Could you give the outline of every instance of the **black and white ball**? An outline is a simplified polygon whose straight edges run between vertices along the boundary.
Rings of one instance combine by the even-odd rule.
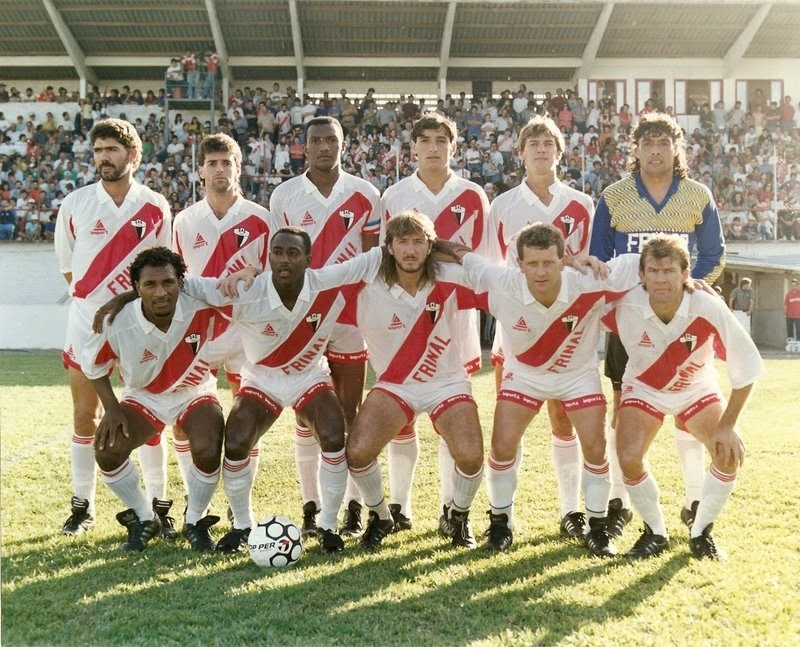
[[[253,562],[262,567],[282,567],[291,565],[299,560],[303,551],[303,547],[301,531],[296,524],[286,517],[282,516],[271,516],[263,520],[254,527],[249,534],[248,543],[249,552]]]

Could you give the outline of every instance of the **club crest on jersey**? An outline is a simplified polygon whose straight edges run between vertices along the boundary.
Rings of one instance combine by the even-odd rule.
[[[131,221],[130,223],[136,233],[138,239],[141,240],[144,236],[146,232],[146,223],[143,219],[136,219]]]
[[[190,347],[194,355],[198,353],[201,338],[200,334],[196,333],[191,333],[185,337],[184,340]]]
[[[456,220],[459,225],[463,224],[464,220],[465,220],[466,208],[461,205],[454,205],[449,208],[454,215]]]
[[[312,330],[316,332],[322,320],[322,316],[321,313],[311,313],[304,319],[312,328]]]
[[[559,217],[560,222],[562,223],[563,229],[565,236],[569,236],[573,231],[575,227],[575,218],[568,214],[564,214]]]
[[[577,325],[579,321],[579,317],[576,315],[567,315],[560,320],[564,323],[566,327],[569,332],[573,332]]]
[[[690,353],[694,351],[697,345],[698,340],[697,336],[690,333],[686,333],[681,337],[679,341],[685,346]]]
[[[238,227],[233,230],[236,237],[236,244],[239,249],[247,242],[250,234],[246,228],[242,227]]]
[[[349,230],[355,222],[355,215],[353,211],[347,209],[343,209],[339,211],[339,215],[342,219],[342,221],[346,229]]]
[[[431,323],[436,323],[440,315],[441,309],[441,305],[436,302],[431,302],[425,305],[425,310],[430,318]]]

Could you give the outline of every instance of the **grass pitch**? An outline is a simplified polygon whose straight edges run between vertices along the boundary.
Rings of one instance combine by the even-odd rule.
[[[798,508],[800,448],[797,419],[800,408],[797,358],[768,359],[768,375],[759,384],[741,421],[749,453],[732,498],[714,529],[718,543],[731,555],[728,563],[697,562],[689,557],[687,532],[677,518],[682,502],[682,483],[669,425],[665,425],[650,452],[673,542],[666,554],[645,562],[591,559],[581,547],[558,539],[558,509],[545,414],[529,428],[516,505],[519,524],[511,550],[501,555],[453,550],[437,534],[438,483],[435,438],[426,419],[420,424],[421,452],[415,483],[413,531],[389,536],[378,554],[363,554],[350,539],[344,555],[324,556],[312,539],[298,565],[281,571],[258,568],[244,555],[231,557],[191,553],[186,542],[155,541],[143,554],[122,554],[117,548],[125,532],[113,517],[123,507],[103,484],[98,481],[97,524],[88,535],[72,540],[57,534],[68,513],[70,495],[69,441],[71,433],[71,401],[57,353],[0,352],[0,422],[2,450],[2,645],[460,645],[481,646],[574,645],[784,645],[800,643]],[[253,503],[258,515],[283,514],[299,521],[301,505],[293,461],[291,417],[285,414],[265,437]],[[484,371],[473,381],[488,445],[494,390],[492,373]],[[487,500],[482,487],[471,515],[476,536],[486,527]],[[174,514],[180,519],[182,492],[177,470],[171,455],[169,495],[176,499]],[[641,522],[637,516],[617,544],[622,552],[636,540]],[[224,518],[225,502],[221,484],[212,505]],[[223,407],[229,408],[230,396],[222,390]],[[215,528],[217,539],[226,531],[222,523]]]

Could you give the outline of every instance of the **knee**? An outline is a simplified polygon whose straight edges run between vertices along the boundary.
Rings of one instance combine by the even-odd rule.
[[[319,427],[315,430],[317,435],[318,441],[323,452],[338,452],[344,447],[345,441],[344,424],[339,424],[338,420]]]
[[[631,449],[618,444],[617,449],[617,455],[621,469],[625,477],[629,478],[633,478],[640,475],[643,470],[643,457]]]
[[[95,460],[100,470],[104,472],[110,472],[120,467],[125,461],[129,455],[113,448],[106,447],[104,450],[95,449]]]
[[[251,434],[244,430],[239,428],[226,429],[224,441],[224,452],[227,457],[233,460],[243,460],[248,456],[250,451],[255,444]]]
[[[369,451],[367,444],[359,442],[357,434],[352,434],[348,438],[345,446],[346,454],[346,459],[349,467],[354,468],[363,468],[370,464],[376,458]]]

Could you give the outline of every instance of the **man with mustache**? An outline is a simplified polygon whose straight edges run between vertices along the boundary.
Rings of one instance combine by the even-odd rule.
[[[101,179],[98,183],[81,188],[69,194],[61,205],[55,231],[55,247],[60,269],[67,280],[72,299],[62,360],[68,374],[73,403],[74,429],[71,442],[73,495],[70,514],[62,529],[63,535],[78,536],[93,526],[95,511],[95,459],[93,443],[98,422],[102,414],[101,402],[91,383],[80,368],[84,347],[92,334],[92,320],[97,309],[112,297],[132,288],[128,267],[140,251],[158,245],[169,247],[171,234],[171,219],[169,207],[164,197],[136,182],[133,176],[141,160],[142,142],[133,125],[121,119],[104,119],[93,126],[90,137],[96,167]],[[153,445],[143,444],[139,454],[148,498],[160,516],[164,534],[175,537],[176,533],[167,515],[171,502],[164,499],[166,491],[163,452],[159,436]]]

